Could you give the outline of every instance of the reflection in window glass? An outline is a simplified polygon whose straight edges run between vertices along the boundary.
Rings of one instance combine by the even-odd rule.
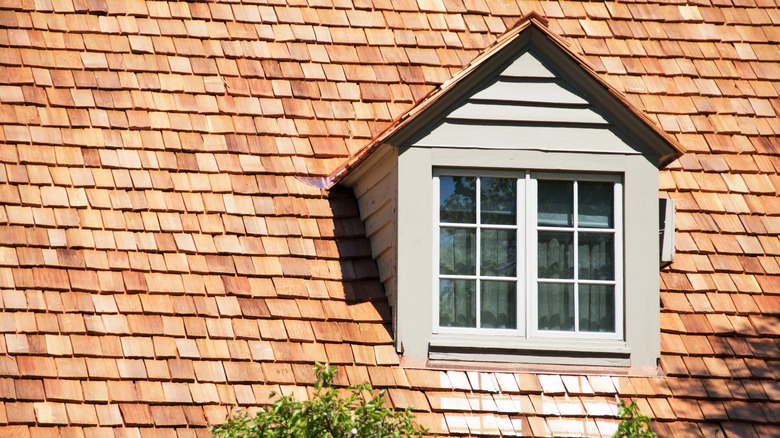
[[[481,178],[481,204],[480,208],[481,212],[481,222],[485,224],[495,224],[514,225],[516,222],[517,201],[516,188],[517,183],[516,179],[502,178]]]
[[[462,228],[442,227],[440,234],[440,273],[447,275],[474,275],[476,272],[476,229]]]
[[[538,288],[539,293],[538,300],[538,326],[539,330],[569,331],[574,331],[574,284],[548,283],[539,283]]]
[[[579,227],[586,228],[612,228],[614,225],[614,184],[606,182],[578,182],[578,217]]]
[[[516,318],[516,282],[498,281],[483,281],[481,284],[481,328],[491,328],[514,329],[517,327]]]
[[[495,276],[514,277],[517,269],[516,264],[516,250],[517,246],[516,237],[516,230],[512,229],[483,229],[481,232],[481,274],[487,276]]]
[[[579,325],[580,331],[591,332],[615,332],[615,297],[613,285],[597,285],[581,284],[579,287]]]
[[[573,225],[573,181],[541,180],[538,183],[538,226],[545,226],[569,227]]]
[[[579,278],[583,279],[598,280],[614,280],[615,269],[614,250],[614,235],[610,233],[591,233],[584,232],[579,233],[578,252],[578,260]]]
[[[443,176],[439,178],[440,184],[440,222],[447,223],[476,223],[476,178],[472,177],[456,176]]]
[[[439,325],[445,327],[476,327],[476,292],[475,281],[465,280],[455,280],[441,279],[440,284]]]
[[[440,327],[462,327],[508,329],[517,329],[517,178],[448,176],[439,176],[440,191],[439,260],[440,308],[439,323]]]
[[[556,232],[540,231],[538,234],[538,274],[539,278],[549,278],[547,279],[562,278],[569,279],[573,278],[573,243],[574,233],[568,232]]]

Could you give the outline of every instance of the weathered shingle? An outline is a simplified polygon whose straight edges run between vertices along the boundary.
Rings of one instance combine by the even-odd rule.
[[[778,333],[780,257],[777,158],[779,67],[777,8],[766,3],[710,4],[407,1],[346,4],[314,1],[284,5],[80,1],[1,4],[0,9],[0,299],[4,357],[0,358],[0,397],[5,400],[0,426],[3,436],[36,436],[86,430],[98,435],[120,426],[163,436],[221,421],[231,405],[267,404],[270,391],[301,392],[311,381],[314,360],[338,365],[342,384],[369,381],[387,392],[395,407],[413,406],[419,421],[436,434],[511,435],[610,435],[616,428],[616,400],[634,397],[660,433],[671,435],[775,436],[777,432]],[[677,201],[677,259],[661,272],[661,377],[609,377],[595,373],[463,372],[413,368],[401,362],[393,347],[390,315],[353,195],[338,188],[324,193],[294,177],[326,177],[423,98],[465,66],[524,15],[534,10],[605,80],[690,151],[660,174],[661,189]]]

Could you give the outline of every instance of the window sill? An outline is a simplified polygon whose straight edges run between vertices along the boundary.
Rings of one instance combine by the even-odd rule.
[[[626,367],[631,365],[631,351],[623,341],[606,340],[562,339],[522,339],[514,337],[492,335],[488,336],[470,335],[433,334],[429,344],[429,359],[438,360],[457,360],[491,362],[520,362],[536,364],[578,365],[597,366],[617,366]]]
[[[518,362],[498,362],[451,360],[438,360],[414,358],[401,356],[399,366],[406,369],[414,369],[448,371],[503,373],[521,373],[544,374],[603,376],[654,377],[664,376],[663,371],[658,367],[616,366],[592,366],[524,363]]]

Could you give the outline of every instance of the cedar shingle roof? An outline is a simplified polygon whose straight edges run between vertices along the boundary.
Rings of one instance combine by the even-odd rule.
[[[7,436],[102,436],[119,427],[148,436],[207,436],[206,424],[222,421],[230,406],[265,405],[271,391],[305,395],[315,360],[337,364],[339,383],[368,381],[387,391],[395,407],[414,406],[419,420],[436,434],[609,435],[615,428],[616,399],[635,398],[662,435],[779,436],[780,339],[780,181],[779,177],[780,9],[773,2],[605,3],[448,0],[206,3],[84,0],[0,1],[0,353],[0,434]],[[549,28],[616,90],[689,151],[660,174],[661,189],[677,200],[677,257],[661,274],[661,364],[665,378],[506,370],[422,369],[401,365],[392,345],[389,310],[352,193],[339,187],[324,193],[295,177],[325,177],[354,156],[402,114],[465,67],[521,17],[535,11],[549,21]]]

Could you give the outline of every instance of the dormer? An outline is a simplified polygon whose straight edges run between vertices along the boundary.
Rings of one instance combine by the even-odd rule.
[[[397,350],[412,358],[645,367],[655,367],[659,355],[658,170],[683,153],[683,148],[604,81],[558,37],[550,33],[544,20],[533,14],[517,24],[461,72],[430,94],[336,173],[329,182],[353,187],[393,313]]]

